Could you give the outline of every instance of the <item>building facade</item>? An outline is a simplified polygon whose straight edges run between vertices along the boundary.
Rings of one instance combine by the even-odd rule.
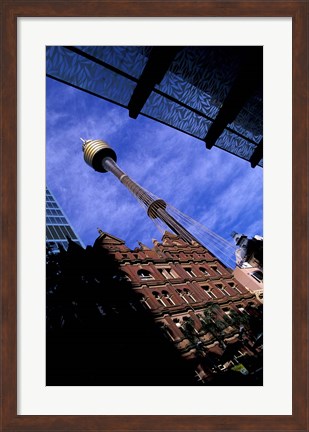
[[[249,264],[248,266],[236,267],[233,272],[235,279],[248,289],[251,293],[255,294],[259,301],[263,303],[264,291],[263,274],[259,267],[253,267]]]
[[[66,249],[68,245],[68,238],[72,239],[78,244],[83,247],[84,247],[82,242],[76,234],[60,206],[54,196],[46,186],[46,245],[54,251],[57,252],[60,245]]]
[[[101,231],[93,247],[106,249],[119,266],[121,277],[129,281],[139,301],[152,317],[156,325],[192,368],[197,379],[203,383],[211,383],[223,379],[233,372],[238,376],[237,372],[242,367],[243,373],[253,373],[260,367],[262,355],[262,346],[258,342],[262,332],[261,304],[257,297],[244,287],[222,263],[204,247],[197,243],[189,244],[173,234],[165,232],[161,242],[153,240],[154,247],[151,249],[140,243],[140,247],[130,250],[123,241]]]
[[[233,232],[232,236],[237,247],[236,254],[236,260],[237,266],[234,270],[233,273],[236,279],[248,289],[251,293],[255,294],[259,301],[263,302],[264,291],[263,278],[263,237],[256,235],[251,239],[243,234]]]
[[[153,249],[141,244],[131,251],[122,240],[100,230],[99,236],[92,247],[82,248],[70,239],[68,250],[62,249],[59,254],[49,254],[47,270],[47,385],[262,385],[262,306],[256,296],[247,290],[218,259],[198,243],[187,243],[174,234],[165,232],[161,242],[153,239]]]

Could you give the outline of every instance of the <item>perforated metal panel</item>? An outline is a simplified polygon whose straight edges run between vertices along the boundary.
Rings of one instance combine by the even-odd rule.
[[[246,56],[251,49],[247,47],[183,47],[178,51],[165,73],[161,81],[152,85],[144,104],[139,112],[141,114],[184,132],[204,141],[207,133],[229,95],[237,78],[242,70]],[[80,46],[78,47],[46,47],[46,68],[48,76],[87,92],[127,108],[137,87],[141,84],[141,75],[143,80],[143,86],[147,88],[148,77],[142,76],[152,52],[152,47],[112,46]],[[235,118],[225,125],[224,130],[215,142],[215,146],[246,160],[250,161],[258,145],[262,141],[263,129],[263,113],[262,84],[246,100]],[[257,164],[263,166],[262,159]]]

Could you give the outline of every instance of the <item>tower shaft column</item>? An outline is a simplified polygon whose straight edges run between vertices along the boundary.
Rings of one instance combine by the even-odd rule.
[[[135,182],[123,171],[120,168],[112,158],[107,157],[102,160],[102,165],[105,170],[110,172],[114,174],[118,178],[122,184],[128,188],[136,197],[146,204],[147,208],[151,205],[154,201],[146,191]]]
[[[140,200],[146,205],[149,210],[151,205],[154,204],[154,209],[148,213],[150,218],[155,218],[157,217],[169,227],[174,233],[178,235],[184,240],[188,242],[194,241],[198,242],[198,240],[194,238],[192,234],[188,231],[166,211],[166,203],[162,200],[155,200],[141,187],[135,182],[123,171],[120,168],[112,158],[107,157],[102,160],[102,166],[105,170],[110,172],[114,174],[121,182],[125,186]]]
[[[116,154],[112,148],[102,140],[81,140],[84,142],[82,147],[86,163],[99,172],[110,172],[114,174],[125,187],[141,202],[146,206],[148,216],[152,219],[159,218],[164,223],[176,234],[189,243],[194,241],[199,243],[197,239],[173,217],[166,211],[167,204],[164,200],[153,197],[145,190],[130,178],[116,163],[117,158]]]

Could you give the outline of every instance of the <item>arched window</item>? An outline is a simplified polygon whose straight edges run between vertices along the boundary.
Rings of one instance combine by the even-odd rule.
[[[230,308],[226,307],[224,309],[223,307],[223,312],[228,316],[230,316],[231,312]]]
[[[246,313],[245,309],[244,309],[243,305],[239,304],[240,305],[236,305],[236,306],[241,313]]]
[[[201,285],[201,288],[205,291],[209,298],[216,299],[217,299],[217,298],[216,294],[211,291],[213,290],[211,290],[209,285]]]
[[[178,318],[174,318],[176,319],[173,319],[173,321],[178,328],[181,328],[182,326],[182,324]]]
[[[183,327],[186,333],[188,332],[192,334],[192,333],[196,332],[194,322],[192,318],[187,316],[184,316],[183,319]]]
[[[228,282],[229,286],[236,291],[241,294],[242,294],[241,290],[236,286],[234,282]]]
[[[131,280],[127,273],[124,271],[119,270],[113,277],[114,280],[120,281],[120,282],[125,280],[127,281],[131,281]]]
[[[178,289],[176,289],[176,291],[185,302],[189,304],[189,302],[182,290]]]
[[[163,322],[159,322],[159,325],[163,332],[167,335],[168,335],[174,342],[175,338],[172,332],[168,326],[168,325]]]
[[[150,280],[154,279],[152,275],[149,271],[144,269],[139,269],[137,273],[138,275],[141,279],[142,280]]]
[[[225,288],[222,284],[215,284],[216,287],[221,290],[222,293],[227,296],[231,296],[231,295]]]
[[[199,267],[199,270],[205,275],[210,276],[210,274],[207,270],[207,269],[203,267]]]
[[[196,301],[192,294],[188,289],[184,289],[184,294],[194,302],[196,302]]]
[[[215,266],[211,266],[211,269],[215,272],[220,275],[222,275],[222,273],[218,268],[218,267],[214,265]]]
[[[139,296],[139,299],[140,301],[146,309],[151,309],[151,307],[149,303],[148,302],[148,298],[147,298],[142,294],[137,295]]]
[[[162,291],[162,294],[166,300],[166,302],[173,306],[174,304],[175,306],[175,303],[168,292],[166,291]]]
[[[164,306],[166,307],[167,306],[162,298],[162,296],[157,292],[155,291],[151,294],[153,294],[155,298],[158,302],[159,303]]]
[[[183,335],[187,337],[188,335],[188,333],[192,335],[195,332],[197,332],[195,328],[194,322],[192,318],[187,316],[185,316],[178,318],[174,318],[173,321],[178,329],[182,332]]]

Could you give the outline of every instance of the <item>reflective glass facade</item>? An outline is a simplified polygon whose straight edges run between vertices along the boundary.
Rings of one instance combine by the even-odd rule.
[[[207,149],[215,146],[248,161],[253,165],[263,166],[262,140],[263,132],[263,84],[262,80],[263,56],[262,47],[175,47],[90,46],[68,47],[52,46],[46,50],[46,66],[47,76],[127,108],[131,117],[141,114],[177,129],[206,142]],[[210,129],[214,124],[216,128],[215,134]]]
[[[73,230],[71,226],[58,203],[47,187],[46,188],[46,244],[50,246],[54,251],[58,251],[58,245],[61,244],[67,250],[68,242],[67,237],[71,238],[75,242],[83,247],[85,247]]]

